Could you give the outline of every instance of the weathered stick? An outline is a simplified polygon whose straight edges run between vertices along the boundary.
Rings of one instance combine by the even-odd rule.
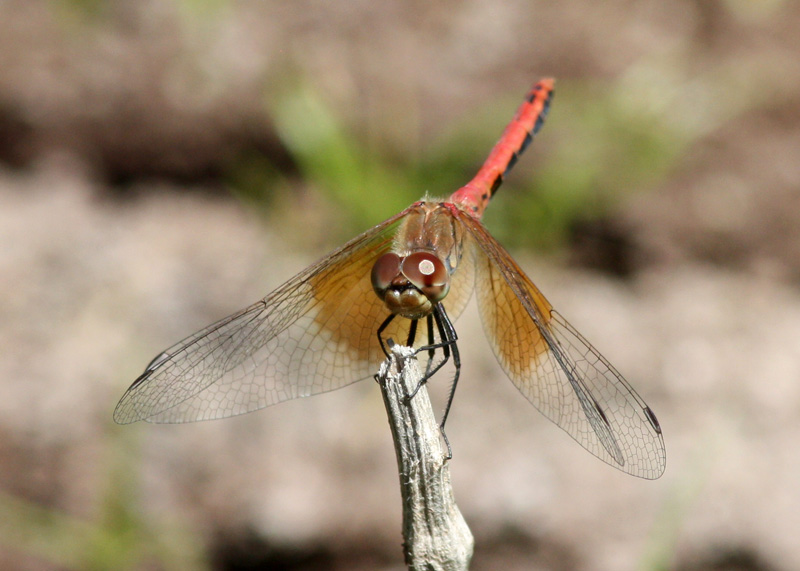
[[[384,362],[377,377],[386,407],[397,456],[403,505],[404,554],[407,566],[414,571],[460,571],[468,569],[473,550],[473,537],[455,502],[450,481],[449,469],[441,443],[439,427],[435,418],[426,388],[422,387],[412,399],[408,398],[422,378],[412,349],[394,344],[391,356]]]

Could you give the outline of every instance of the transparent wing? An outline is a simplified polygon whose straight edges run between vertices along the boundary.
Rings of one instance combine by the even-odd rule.
[[[262,300],[196,333],[160,354],[126,392],[115,409],[114,420],[122,424],[143,420],[154,422],[175,423],[227,417],[248,412],[294,398],[330,391],[373,375],[384,357],[375,332],[388,313],[372,290],[370,279],[371,266],[377,257],[391,248],[393,235],[406,210],[359,236],[294,277]],[[397,323],[391,330],[399,339],[408,323]]]
[[[245,413],[295,398],[326,392],[374,375],[385,357],[377,339],[377,328],[390,314],[372,290],[370,274],[374,260],[392,247],[395,234],[403,220],[416,206],[412,206],[359,236],[294,277],[262,300],[194,334],[166,350],[153,360],[122,397],[114,412],[115,421],[122,424],[143,420],[162,423],[176,423],[221,418]],[[449,300],[453,319],[461,313],[471,294],[474,278],[471,255],[453,278]],[[384,331],[384,338],[407,343],[411,321],[397,316]],[[430,332],[424,319],[419,321],[413,345],[419,347],[439,338],[434,326]],[[423,363],[429,355],[420,354]]]
[[[665,470],[666,456],[660,427],[653,412],[625,380],[549,303],[501,245],[494,240],[480,223],[462,212],[459,216],[479,246],[476,250],[476,293],[484,329],[499,363],[523,395],[546,416],[597,457],[629,474],[650,479],[658,478]]]

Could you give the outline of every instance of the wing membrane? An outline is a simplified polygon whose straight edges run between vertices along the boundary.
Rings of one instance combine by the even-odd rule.
[[[114,420],[122,424],[143,420],[161,423],[177,423],[228,417],[248,412],[299,397],[330,391],[374,375],[384,357],[375,332],[390,313],[372,290],[370,272],[375,259],[391,248],[399,225],[418,205],[412,206],[361,235],[288,281],[262,300],[188,337],[157,356],[124,395],[115,410]],[[467,255],[453,277],[449,301],[453,319],[461,313],[471,294],[474,281],[473,256]],[[410,320],[398,317],[385,329],[384,336],[402,344],[408,341]],[[413,346],[419,347],[439,338],[436,330],[428,331],[425,319],[419,321]],[[423,364],[429,355],[421,353]]]
[[[476,293],[484,329],[499,363],[523,395],[546,416],[598,458],[632,475],[651,479],[659,477],[664,472],[666,457],[661,431],[652,411],[627,382],[549,303],[502,246],[491,237],[481,224],[463,212],[460,217],[480,247],[476,251]]]
[[[375,333],[377,325],[389,314],[373,291],[370,282],[371,266],[377,256],[390,249],[397,224],[407,214],[406,210],[366,232],[299,274],[260,301],[194,334],[166,350],[154,360],[128,390],[115,409],[114,418],[119,424],[147,420],[153,422],[177,423],[233,416],[302,396],[307,396],[336,389],[374,374],[383,358]],[[398,323],[394,333],[400,336],[409,323]]]

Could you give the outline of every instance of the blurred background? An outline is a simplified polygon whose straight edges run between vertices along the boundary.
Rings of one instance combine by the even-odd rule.
[[[0,568],[29,570],[70,569],[402,569],[400,500],[394,453],[378,388],[371,382],[233,419],[182,426],[114,425],[110,416],[119,397],[154,355],[184,336],[262,297],[329,250],[428,193],[444,197],[472,177],[533,81],[545,75],[558,78],[548,122],[491,205],[484,221],[555,305],[632,383],[661,420],[668,453],[667,472],[657,482],[634,479],[598,461],[537,413],[507,380],[490,354],[474,306],[456,323],[464,356],[462,379],[447,429],[455,454],[450,466],[457,500],[476,537],[473,569],[620,570],[779,570],[800,568],[800,168],[800,4],[789,0],[419,2],[207,0],[3,0],[0,4],[0,541]],[[445,377],[431,388],[440,411],[448,388]]]

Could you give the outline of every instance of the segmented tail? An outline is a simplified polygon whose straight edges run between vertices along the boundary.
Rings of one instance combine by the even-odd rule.
[[[449,197],[452,202],[464,205],[477,218],[481,217],[490,199],[502,183],[505,176],[511,169],[544,123],[554,91],[554,81],[551,77],[538,81],[529,92],[500,139],[493,148],[480,170],[472,180]]]

